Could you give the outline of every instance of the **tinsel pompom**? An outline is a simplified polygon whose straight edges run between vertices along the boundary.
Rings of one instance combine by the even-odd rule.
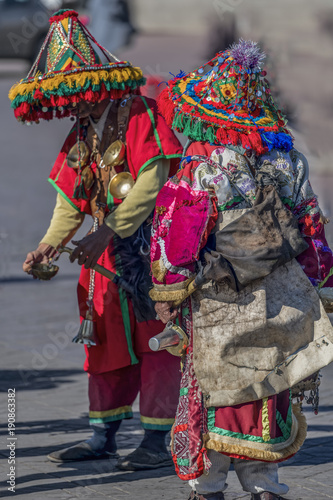
[[[237,64],[241,65],[244,69],[255,69],[260,70],[262,66],[264,60],[266,56],[261,50],[257,43],[249,40],[240,39],[238,43],[234,43],[229,50],[230,56],[232,56]]]

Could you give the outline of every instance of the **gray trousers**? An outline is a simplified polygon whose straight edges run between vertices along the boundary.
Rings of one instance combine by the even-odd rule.
[[[278,495],[285,495],[288,491],[288,486],[278,481],[278,464],[270,462],[263,462],[254,460],[234,459],[234,465],[235,471],[244,491],[252,493],[261,493],[265,491]],[[191,488],[199,494],[206,494],[224,491],[227,487],[226,480],[231,461],[230,457],[217,452],[213,450],[208,450],[208,456],[213,465],[210,469],[208,475],[203,475],[196,479],[188,481]]]

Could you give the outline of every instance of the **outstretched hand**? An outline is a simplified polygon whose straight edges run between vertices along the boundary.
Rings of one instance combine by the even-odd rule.
[[[48,263],[50,258],[51,258],[56,254],[57,250],[51,246],[45,243],[40,243],[37,249],[33,251],[28,253],[22,267],[24,272],[31,274],[32,266],[39,263],[46,264]],[[34,279],[37,279],[34,275]]]
[[[165,324],[173,320],[177,317],[178,313],[177,308],[172,308],[173,302],[171,301],[167,301],[169,302],[156,302],[155,306],[155,310],[160,320]]]
[[[70,261],[73,262],[77,259],[79,264],[84,265],[85,269],[92,268],[96,265],[98,260],[108,245],[114,234],[113,230],[109,228],[106,224],[102,224],[96,232],[90,234],[79,241],[72,240],[72,243],[77,246],[72,253],[70,257]]]

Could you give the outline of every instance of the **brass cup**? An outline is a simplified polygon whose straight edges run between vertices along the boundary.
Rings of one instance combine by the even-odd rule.
[[[31,274],[40,280],[49,280],[53,278],[57,273],[59,271],[59,267],[56,265],[52,264],[52,265],[40,263],[37,263],[32,266],[31,270]]]
[[[115,198],[120,199],[124,199],[128,194],[134,185],[134,180],[132,176],[129,172],[120,172],[112,177],[109,183],[108,190],[111,195]]]
[[[125,158],[125,154],[126,150],[125,145],[122,141],[118,139],[109,146],[105,152],[102,160],[104,165],[111,168],[117,166],[121,165],[124,162]]]
[[[79,160],[78,147],[80,150],[80,159],[81,167],[85,166],[88,161],[90,156],[90,152],[87,146],[84,141],[79,141],[79,148],[77,143],[74,144],[70,150],[67,156],[67,164],[70,168],[77,169],[79,168]]]
[[[84,168],[81,175],[85,186],[87,190],[90,190],[93,184],[94,180],[94,176],[92,171],[89,166],[88,166]]]

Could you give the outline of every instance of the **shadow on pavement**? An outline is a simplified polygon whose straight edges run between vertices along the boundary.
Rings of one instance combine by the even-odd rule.
[[[54,420],[45,420],[25,422],[24,423],[16,422],[16,430],[17,434],[22,435],[29,435],[43,433],[53,433],[60,432],[68,434],[72,432],[78,431],[89,431],[88,413],[79,418],[71,419],[66,418],[65,421],[60,419]],[[8,435],[8,424],[6,423],[0,425],[0,435]]]
[[[58,466],[54,465],[54,471],[49,471],[45,474],[41,473],[29,474],[20,477],[20,485],[16,492],[23,496],[34,492],[45,493],[56,490],[76,488],[79,486],[84,487],[93,487],[103,483],[103,485],[142,480],[153,478],[162,478],[176,475],[173,466],[152,470],[129,472],[122,472],[114,468],[114,462],[109,460],[102,460],[93,462],[94,461],[72,464],[62,464]],[[32,486],[22,487],[23,484],[34,481],[46,480],[51,477],[53,479],[59,479],[59,482],[51,484],[41,484],[37,486]],[[96,477],[90,477],[86,479],[75,479],[76,476],[81,476],[84,474],[95,475]],[[7,497],[13,494],[9,491],[3,491],[2,497]],[[77,468],[74,470],[63,470],[64,466],[68,469],[69,466]],[[98,477],[100,475],[109,473],[109,476]],[[1,482],[0,486],[6,486],[6,482]],[[62,479],[66,477],[66,482]]]
[[[30,276],[26,274],[21,277],[22,276],[4,277],[0,278],[0,286],[1,284],[22,283],[27,283],[29,284],[34,283],[38,284],[40,280],[35,280]],[[79,277],[78,276],[77,274],[62,274],[53,279],[64,281],[69,280],[75,280]]]
[[[76,381],[70,378],[70,376],[80,374],[85,375],[82,369],[72,369],[68,370],[60,369],[49,370],[45,369],[41,370],[29,370],[23,369],[21,370],[0,370],[0,392],[4,392],[7,393],[9,387],[14,387],[20,391],[25,390],[36,390],[56,388],[62,384],[68,384]]]
[[[302,467],[308,465],[313,466],[326,464],[332,462],[333,450],[333,437],[331,436],[329,437],[322,437],[306,439],[306,440],[303,446],[300,450],[295,456],[288,460],[279,464],[280,468],[286,466],[286,467],[291,466],[295,467],[300,466]]]

